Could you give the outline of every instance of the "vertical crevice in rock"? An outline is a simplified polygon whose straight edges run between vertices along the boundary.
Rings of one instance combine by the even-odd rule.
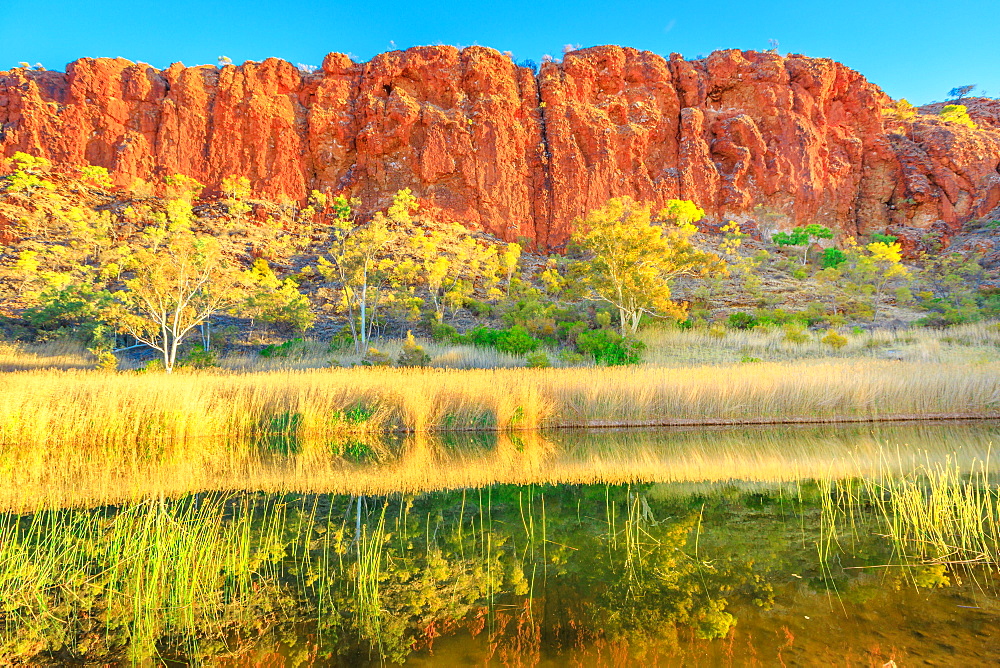
[[[532,95],[538,112],[540,132],[539,159],[542,166],[541,182],[541,199],[544,204],[544,211],[539,215],[537,205],[533,202],[535,245],[541,251],[553,250],[550,245],[550,233],[553,227],[554,200],[553,193],[552,156],[547,124],[546,111],[543,101],[541,85],[541,68],[530,77],[533,84]]]

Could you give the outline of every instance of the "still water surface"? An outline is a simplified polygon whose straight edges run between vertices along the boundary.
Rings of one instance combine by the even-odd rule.
[[[997,487],[989,468],[999,427],[990,423],[557,434],[540,451],[495,437],[457,437],[432,445],[440,466],[501,461],[526,482],[400,492],[239,489],[238,479],[224,488],[107,502],[76,503],[74,508],[19,509],[0,518],[0,664],[81,665],[355,666],[403,663],[416,666],[833,665],[992,665],[1000,658],[1000,606],[995,579]],[[398,472],[403,442],[336,455],[344,479]],[[298,469],[296,444],[269,441],[255,444],[266,467]],[[583,479],[589,465],[606,479]],[[915,528],[941,528],[936,537]]]

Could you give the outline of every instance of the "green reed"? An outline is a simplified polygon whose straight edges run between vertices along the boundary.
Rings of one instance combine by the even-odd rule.
[[[866,524],[869,531],[888,538],[898,558],[905,563],[915,560],[924,563],[965,564],[999,564],[1000,559],[1000,489],[990,475],[988,460],[974,462],[971,468],[961,466],[952,458],[934,462],[928,458],[925,464],[904,474],[895,473],[889,461],[877,475],[839,483],[821,482],[823,493],[822,517],[818,548],[821,561],[827,561],[833,552],[833,546],[844,537],[857,537],[860,525]]]
[[[218,635],[255,602],[254,584],[263,578],[258,566],[278,537],[269,529],[249,531],[250,520],[239,524],[222,520],[231,510],[223,500],[190,497],[181,501],[151,500],[122,508],[96,512],[42,511],[27,517],[5,516],[0,523],[0,601],[4,602],[2,621],[5,628],[37,629],[39,634],[51,633],[53,623],[65,626],[61,633],[69,640],[80,626],[93,626],[93,620],[114,631],[118,641],[128,646],[133,661],[156,655],[155,639],[174,634],[194,637],[208,633]]]
[[[360,531],[356,537],[357,557],[355,568],[355,579],[356,613],[359,626],[366,635],[379,640],[381,633],[382,611],[379,588],[380,578],[386,556],[384,546],[387,539],[385,532],[385,516],[387,508],[385,503],[374,527],[370,528],[367,522],[359,525]],[[359,509],[362,501],[359,497]]]

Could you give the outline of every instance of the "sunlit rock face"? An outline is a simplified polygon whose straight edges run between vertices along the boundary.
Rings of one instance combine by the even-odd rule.
[[[882,111],[892,101],[858,73],[832,60],[729,50],[691,61],[610,45],[569,52],[561,63],[544,63],[537,75],[490,48],[434,46],[382,54],[364,64],[331,53],[317,72],[304,72],[279,59],[227,67],[174,65],[163,71],[121,59],[82,59],[68,65],[66,73],[17,70],[0,73],[0,148],[5,156],[23,150],[67,167],[88,163],[108,167],[119,186],[184,172],[216,189],[225,176],[247,176],[261,196],[303,201],[311,189],[359,196],[365,213],[384,206],[397,188],[410,187],[438,216],[512,240],[526,236],[551,249],[565,242],[577,217],[617,195],[662,202],[675,196],[695,200],[717,219],[753,220],[767,229],[819,221],[849,236],[888,229],[914,237],[922,229],[946,236],[1000,204],[1000,134],[997,105],[985,99],[969,106],[978,131],[924,115],[907,122],[885,122]]]

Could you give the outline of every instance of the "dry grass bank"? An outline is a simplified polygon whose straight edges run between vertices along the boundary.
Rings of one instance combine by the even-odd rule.
[[[43,443],[100,447],[160,439],[177,440],[223,436],[244,440],[262,432],[281,432],[310,437],[342,433],[427,432],[458,430],[525,430],[579,426],[678,424],[693,422],[759,422],[793,420],[879,419],[960,415],[1000,416],[1000,364],[943,364],[869,360],[826,360],[697,367],[678,369],[656,367],[462,370],[359,368],[238,374],[207,371],[171,375],[64,371],[19,372],[0,375],[0,443],[10,446]]]
[[[944,364],[870,360],[826,360],[691,367],[684,370],[658,367],[466,370],[358,368],[236,374],[208,371],[179,374],[119,374],[48,370],[0,375],[0,442],[9,444],[41,441],[102,444],[153,438],[184,439],[224,435],[239,439],[265,431],[294,431],[302,435],[353,432],[417,432],[478,429],[513,430],[583,426],[775,421],[790,419],[885,419],[899,416],[1000,415],[1000,363]]]
[[[79,343],[72,341],[62,341],[38,344],[20,344],[0,342],[0,373],[7,372],[49,370],[81,370],[94,369],[97,358],[84,350]]]
[[[681,367],[737,364],[753,358],[766,362],[789,362],[799,360],[887,359],[897,361],[944,363],[981,363],[1000,362],[1000,323],[977,323],[940,330],[920,328],[891,330],[883,329],[845,333],[846,344],[837,350],[822,341],[825,331],[805,332],[797,330],[793,341],[782,328],[743,330],[680,330],[672,327],[650,328],[642,331],[639,336],[646,345],[642,367]],[[218,360],[219,370],[239,373],[318,369],[359,365],[363,356],[350,350],[331,351],[329,342],[307,338],[300,341],[282,356],[264,357],[255,351],[228,351]],[[42,344],[0,343],[0,372],[52,369],[94,369],[97,359],[78,343],[71,341],[56,341]],[[430,356],[430,367],[441,369],[508,369],[526,366],[524,357],[473,346],[448,344],[417,338],[418,342]],[[402,350],[402,339],[380,339],[372,342],[373,346],[395,360]],[[134,371],[143,362],[130,358],[121,360],[121,370]],[[553,366],[568,366],[549,351]],[[568,368],[585,368],[593,365],[585,360]]]
[[[642,332],[641,337],[648,347],[643,359],[647,365],[668,366],[687,366],[693,364],[732,364],[747,358],[756,358],[767,362],[812,359],[885,359],[914,362],[951,363],[977,363],[1000,362],[1000,325],[987,323],[977,323],[940,330],[923,328],[890,330],[885,329],[845,334],[846,344],[838,350],[821,341],[826,331],[806,332],[801,340],[790,340],[785,330],[778,328],[767,330],[698,330],[684,331],[673,328],[654,328]]]
[[[306,339],[286,357],[265,358],[255,353],[241,353],[224,355],[218,362],[221,369],[243,373],[259,372],[263,371],[321,369],[337,366],[347,367],[360,364],[363,356],[350,350],[331,351],[328,342]],[[521,367],[525,364],[523,358],[494,350],[465,345],[453,345],[420,339],[420,344],[430,357],[430,366],[434,368],[463,369],[488,369]],[[399,339],[374,341],[373,346],[394,360],[398,358],[402,350],[403,341]]]

